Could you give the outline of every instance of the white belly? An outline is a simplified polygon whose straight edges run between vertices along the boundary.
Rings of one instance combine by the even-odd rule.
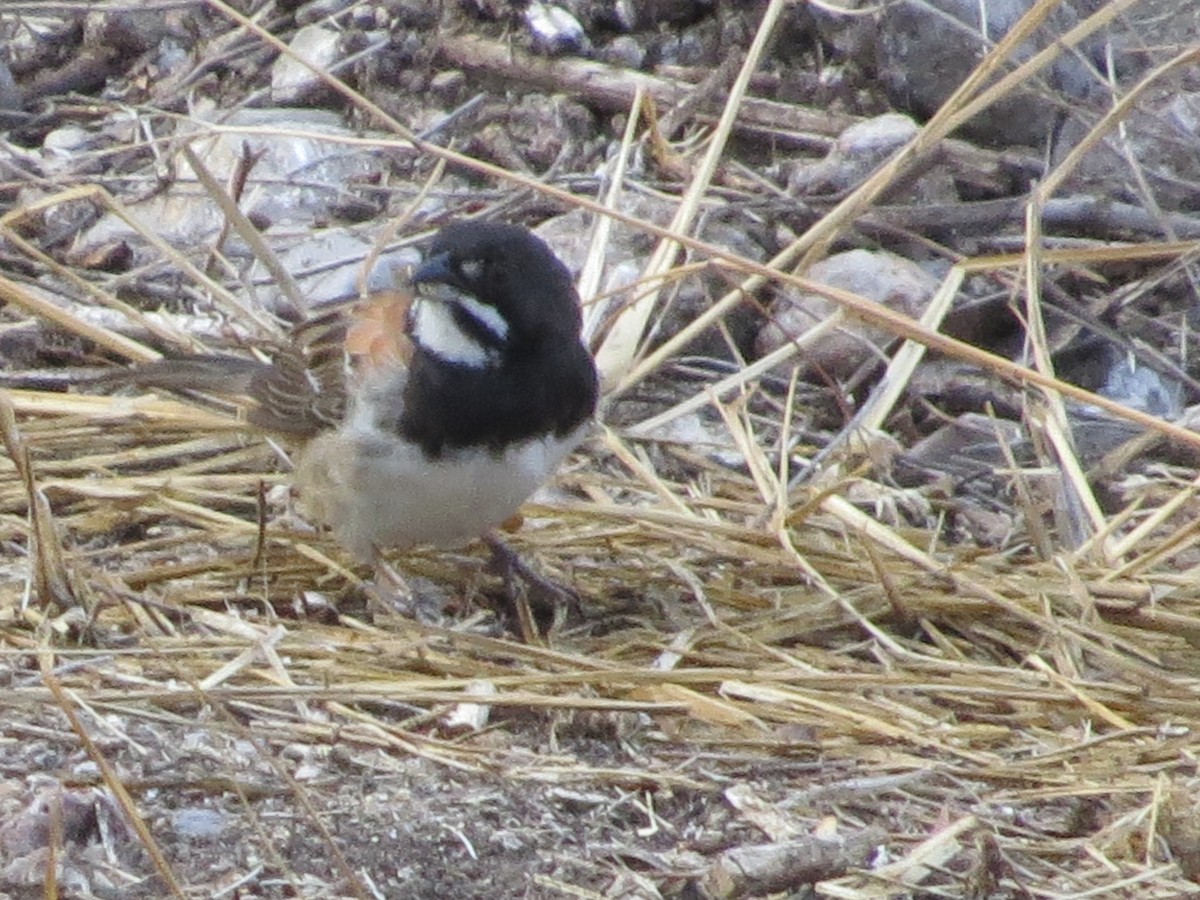
[[[308,514],[331,527],[338,539],[360,559],[370,560],[374,549],[405,548],[421,543],[451,544],[473,539],[513,515],[523,501],[551,476],[582,436],[583,428],[564,439],[548,438],[522,442],[495,456],[485,451],[448,451],[438,460],[427,459],[420,450],[376,429],[366,429],[349,423],[336,433],[317,438],[302,452],[296,468],[302,503]]]

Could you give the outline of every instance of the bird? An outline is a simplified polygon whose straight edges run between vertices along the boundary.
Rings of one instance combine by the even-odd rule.
[[[125,369],[121,381],[145,387],[201,389],[249,397],[248,425],[294,443],[294,476],[301,512],[325,526],[342,545],[363,562],[375,562],[382,551],[426,545],[455,546],[484,535],[513,516],[524,501],[554,474],[569,452],[581,441],[595,416],[600,385],[593,358],[583,340],[580,301],[569,270],[544,241],[523,226],[462,219],[439,228],[404,289],[314,308],[282,340],[260,348],[262,358],[202,354],[160,360]]]

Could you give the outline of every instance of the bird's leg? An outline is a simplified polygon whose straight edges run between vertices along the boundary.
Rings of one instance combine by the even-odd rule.
[[[522,631],[527,639],[537,636],[539,632],[535,623],[535,613],[550,614],[556,618],[564,611],[577,618],[582,617],[581,598],[574,590],[537,572],[524,561],[517,552],[506,543],[494,532],[489,532],[482,537],[492,554],[492,567],[497,570],[504,582],[505,594],[522,626]],[[518,581],[524,585],[524,590],[518,589]]]

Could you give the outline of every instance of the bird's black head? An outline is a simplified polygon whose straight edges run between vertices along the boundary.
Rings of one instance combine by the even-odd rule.
[[[465,221],[443,227],[434,237],[425,260],[411,277],[418,290],[411,330],[415,346],[397,430],[436,458],[447,449],[482,446],[496,452],[518,441],[550,436],[565,437],[593,414],[597,398],[597,376],[592,358],[582,342],[579,299],[569,272],[544,242],[523,227]]]
[[[459,300],[455,317],[472,338],[503,335],[505,345],[515,348],[534,342],[578,339],[581,320],[578,297],[569,271],[542,240],[523,227],[503,224],[466,221],[444,226],[433,238],[425,261],[415,270],[412,280],[415,285],[444,285],[453,290],[440,296],[452,303]],[[484,332],[472,332],[471,317]]]

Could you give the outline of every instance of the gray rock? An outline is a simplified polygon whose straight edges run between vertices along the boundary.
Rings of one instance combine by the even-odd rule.
[[[188,840],[211,840],[220,836],[231,823],[231,816],[219,810],[200,807],[187,807],[172,811],[171,827],[179,837]]]
[[[840,136],[825,158],[814,164],[801,164],[795,167],[788,176],[787,185],[789,192],[800,196],[818,194],[841,193],[855,186],[889,156],[913,137],[919,129],[911,117],[896,113],[887,113],[850,126]]]
[[[829,257],[813,265],[807,276],[811,280],[855,293],[913,317],[919,316],[938,285],[937,281],[913,262],[894,254],[856,249]],[[803,362],[819,368],[832,377],[847,377],[864,362],[879,355],[881,348],[893,339],[889,332],[848,317],[840,328],[805,351]],[[833,314],[840,306],[823,296],[786,288],[771,305],[769,322],[760,329],[755,342],[755,350],[759,356],[764,356],[798,337]]]
[[[320,110],[273,108],[240,110],[222,123],[227,128],[210,140],[195,141],[194,148],[204,164],[217,180],[226,184],[241,163],[245,149],[256,156],[240,200],[241,208],[262,231],[273,225],[299,225],[310,229],[314,223],[339,218],[339,210],[356,200],[371,201],[374,195],[372,187],[391,164],[386,155],[343,145],[337,139],[351,134],[336,115]],[[155,193],[131,208],[141,226],[177,246],[199,245],[212,239],[222,226],[221,216],[214,215],[212,203],[198,186],[193,190]],[[124,219],[109,212],[79,240],[81,248],[125,239],[140,244],[137,232]],[[181,155],[175,159],[174,179],[181,183],[193,182],[195,177]],[[290,134],[292,130],[329,135],[330,140]],[[236,256],[242,252],[235,239],[225,249]],[[195,116],[203,119],[205,112],[197,109]],[[248,127],[246,132],[237,131],[238,125]]]
[[[641,69],[646,59],[646,51],[641,42],[629,35],[619,35],[601,50],[602,58],[609,63],[631,69]]]
[[[883,5],[875,17],[836,15],[825,8],[815,15],[822,34],[843,52],[873,56],[877,74],[894,106],[923,120],[936,111],[969,74],[988,51],[1033,6],[1033,0],[904,0]],[[1069,99],[1086,99],[1097,82],[1083,58],[1065,51],[1028,87],[1011,93],[978,115],[962,129],[970,137],[999,147],[1016,144],[1042,146],[1063,118],[1072,111]],[[1084,0],[1067,0],[1054,10],[1044,26],[1014,54],[1017,63],[1029,58],[1079,21]]]
[[[7,64],[0,58],[0,112],[21,110],[23,101],[22,94]]]
[[[591,47],[584,29],[578,19],[563,7],[534,0],[526,8],[524,14],[525,24],[532,38],[534,50],[549,54],[587,52]]]
[[[1165,78],[1155,91],[1148,93],[1124,120],[1124,128],[1108,132],[1080,162],[1072,177],[1071,187],[1080,192],[1122,201],[1140,206],[1144,204],[1144,185],[1152,188],[1155,204],[1161,209],[1194,213],[1200,204],[1200,92],[1186,90],[1180,83],[1187,75],[1179,72],[1176,78]],[[1069,122],[1064,126],[1054,158],[1055,162],[1080,141],[1092,124],[1087,122]],[[1131,159],[1137,163],[1137,173],[1130,169]]]
[[[326,86],[317,73],[290,55],[281,54],[274,64],[271,75],[271,98],[281,105],[309,102],[326,90]],[[340,34],[333,29],[320,25],[309,25],[298,30],[288,46],[296,55],[306,60],[318,69],[325,70],[331,67],[340,56]]]

